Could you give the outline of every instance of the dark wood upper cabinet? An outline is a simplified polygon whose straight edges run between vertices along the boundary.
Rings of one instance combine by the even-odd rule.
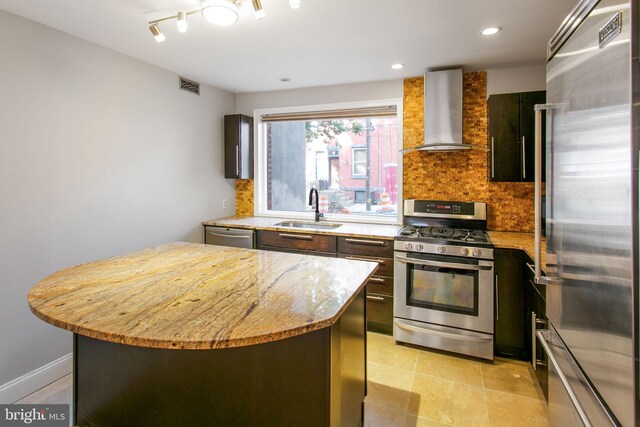
[[[534,105],[546,103],[546,91],[540,91],[530,92],[490,95],[488,103],[489,125],[489,146],[491,150],[489,154],[489,179],[493,182],[533,182],[535,167],[535,114]],[[544,180],[545,163],[544,159],[545,145],[545,124],[543,120],[542,148],[543,146],[542,175]]]
[[[225,178],[238,179],[248,179],[253,178],[253,118],[245,115],[237,114],[224,116],[225,167]]]

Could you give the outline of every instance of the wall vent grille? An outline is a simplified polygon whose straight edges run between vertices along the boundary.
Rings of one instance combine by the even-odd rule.
[[[187,91],[198,95],[200,94],[199,92],[200,84],[197,82],[187,79],[183,77],[179,77],[179,89]]]

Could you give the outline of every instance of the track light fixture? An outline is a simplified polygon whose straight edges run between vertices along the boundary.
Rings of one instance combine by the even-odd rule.
[[[178,11],[176,15],[171,16],[155,20],[149,22],[149,29],[157,42],[161,42],[166,39],[164,35],[160,30],[158,24],[164,21],[176,19],[177,23],[177,28],[179,32],[186,32],[188,28],[187,16],[199,13],[209,22],[218,25],[230,25],[236,22],[239,18],[238,5],[250,1],[248,0],[202,0],[200,9],[189,11]],[[262,20],[266,15],[262,5],[261,0],[250,0],[251,2],[256,20]],[[301,0],[289,0],[289,4],[292,9],[300,8]]]

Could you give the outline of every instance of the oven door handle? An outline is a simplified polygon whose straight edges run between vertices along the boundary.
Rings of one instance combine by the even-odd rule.
[[[466,270],[490,270],[494,267],[491,265],[484,265],[482,264],[478,265],[451,263],[436,261],[429,261],[416,259],[397,255],[396,258],[398,261],[406,264],[409,263],[420,265],[437,267],[454,268]]]
[[[403,323],[397,319],[395,319],[394,323],[397,327],[406,331],[411,332],[425,333],[426,330],[430,334],[437,335],[449,338],[453,338],[457,340],[461,340],[474,342],[478,342],[489,341],[493,340],[493,336],[484,337],[476,336],[465,336],[447,332],[430,329],[421,328],[419,327]]]

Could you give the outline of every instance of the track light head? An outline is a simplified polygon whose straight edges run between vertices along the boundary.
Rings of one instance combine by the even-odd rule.
[[[254,10],[256,20],[258,20],[263,19],[266,15],[260,0],[252,0],[252,2]]]
[[[187,31],[188,27],[187,17],[186,12],[180,10],[177,14],[177,27],[178,31],[183,33]]]
[[[157,42],[163,42],[166,38],[162,32],[160,30],[157,24],[153,23],[155,24],[150,25],[149,29]]]

